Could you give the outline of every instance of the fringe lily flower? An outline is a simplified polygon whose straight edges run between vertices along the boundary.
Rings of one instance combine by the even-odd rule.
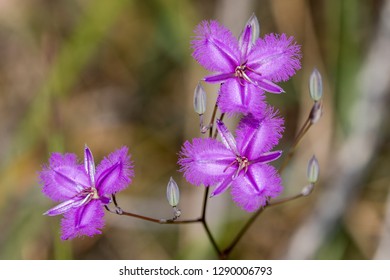
[[[258,115],[262,112],[265,106],[263,102],[265,91],[273,93],[281,93],[285,91],[275,83],[288,80],[300,67],[300,47],[296,45],[293,38],[285,35],[269,34],[263,38],[259,38],[259,26],[256,17],[252,16],[247,23],[238,40],[232,34],[230,30],[215,21],[202,21],[195,30],[196,37],[192,42],[193,56],[200,64],[208,70],[216,73],[204,78],[205,82],[216,83],[222,83],[218,99],[218,104],[222,112],[233,113],[240,113]]]
[[[278,196],[282,189],[281,179],[274,167],[268,164],[281,156],[282,151],[270,151],[279,141],[283,128],[283,120],[279,118],[270,110],[266,110],[265,114],[261,120],[248,116],[241,120],[236,132],[236,139],[221,121],[217,121],[217,127],[222,139],[222,143],[214,139],[208,138],[195,138],[192,143],[187,141],[182,148],[180,155],[179,164],[186,180],[192,184],[196,185],[215,186],[211,196],[219,195],[230,187],[233,200],[243,209],[249,212],[255,211],[266,204],[269,198]]]
[[[101,233],[100,229],[104,226],[104,211],[103,206],[110,202],[110,195],[122,190],[130,184],[134,175],[132,163],[126,146],[117,150],[104,159],[96,168],[91,150],[86,146],[84,150],[84,164],[78,163],[77,158],[75,154],[67,154],[53,153],[50,158],[49,165],[44,167],[40,174],[41,183],[43,184],[42,192],[52,200],[62,202],[58,205],[44,213],[45,215],[52,216],[64,214],[61,224],[62,230],[62,234],[61,238],[64,240],[84,235],[91,236]]]

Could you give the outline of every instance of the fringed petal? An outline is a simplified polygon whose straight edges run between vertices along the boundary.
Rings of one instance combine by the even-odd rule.
[[[248,172],[244,176],[240,176],[235,180],[233,181],[231,191],[232,198],[239,207],[248,212],[253,212],[266,205],[267,201],[271,198],[278,196],[282,190],[281,179],[275,168],[266,164],[254,164],[249,167]]]
[[[181,167],[180,171],[184,172],[184,176],[189,183],[198,186],[202,184],[206,186],[213,185],[222,180],[226,175],[226,169],[235,159],[235,155],[221,143],[213,139],[207,138],[204,139],[200,138],[195,138],[192,143],[186,141],[184,144],[180,153],[180,157],[178,163]]]
[[[301,56],[300,51],[300,46],[295,43],[293,37],[288,37],[284,34],[280,35],[274,34],[268,34],[262,39],[258,39],[248,56],[248,62],[247,66],[252,69],[257,73],[261,74],[261,76],[255,75],[251,76],[252,79],[267,79],[274,82],[285,81],[295,74],[295,72],[301,68],[300,60]]]
[[[236,133],[237,146],[241,154],[246,156],[250,160],[254,160],[263,154],[269,152],[274,146],[278,144],[284,130],[283,126],[284,122],[282,118],[276,116],[276,112],[270,107],[264,111],[264,116],[258,119],[252,116],[248,116],[242,119],[239,124]]]
[[[242,113],[246,115],[251,114],[255,116],[262,116],[264,111],[266,107],[265,101],[265,96],[263,91],[255,86],[246,82],[242,85],[237,78],[226,81],[221,87],[220,92],[218,98],[218,105],[221,111],[231,116]]]
[[[61,238],[64,240],[71,239],[85,235],[90,237],[96,234],[101,234],[101,230],[104,226],[104,210],[102,204],[100,200],[92,200],[86,205],[70,211],[65,213],[63,218],[61,222],[62,234]]]
[[[85,188],[89,186],[89,179],[82,165],[77,162],[77,158],[75,154],[67,154],[63,155],[59,153],[53,153],[50,158],[48,166],[44,166],[42,171],[40,173],[40,180],[43,185],[42,192],[54,201],[61,201],[70,199],[76,195]]]
[[[96,188],[98,191],[99,196],[106,196],[120,191],[127,187],[131,182],[134,175],[133,164],[128,153],[128,147],[122,147],[109,155],[109,156],[103,159],[97,168],[96,175]]]
[[[195,38],[191,43],[194,50],[193,57],[204,67],[208,70],[223,73],[234,73],[235,68],[239,65],[240,53],[237,40],[227,28],[215,21],[203,21],[195,28]]]

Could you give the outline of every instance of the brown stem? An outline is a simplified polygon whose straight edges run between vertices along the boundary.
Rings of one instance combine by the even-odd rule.
[[[304,193],[305,187],[304,187],[301,193],[286,198],[278,199],[271,201],[270,201],[262,208],[261,208],[251,216],[251,217],[236,236],[230,245],[224,250],[220,256],[222,259],[226,259],[245,233],[250,227],[261,213],[268,207],[279,205],[286,203],[305,196],[308,196],[311,192]],[[312,187],[314,187],[314,183],[313,182]]]
[[[180,224],[197,223],[202,221],[202,218],[185,220],[167,219],[158,219],[132,213],[124,211],[118,206],[117,206],[115,211],[108,208],[108,206],[105,206],[106,210],[112,213],[123,216],[127,216],[156,223],[161,224]]]
[[[112,201],[115,207],[115,210],[111,210],[107,205],[105,205],[105,209],[110,212],[118,215],[122,215],[144,220],[151,222],[162,224],[176,224],[193,223],[202,222],[202,218],[193,219],[185,220],[177,220],[177,216],[171,219],[158,219],[146,216],[136,214],[129,212],[123,211],[121,207],[120,208],[118,204],[114,193],[112,196]]]
[[[222,254],[222,253],[217,244],[210,230],[209,231],[208,223],[207,225],[206,220],[202,220],[202,224],[212,245],[218,256],[221,256]]]
[[[209,125],[209,135],[210,139],[212,137],[212,133],[213,127],[214,122],[218,107],[217,102],[214,107],[213,111]]]
[[[202,221],[204,221],[206,217],[207,201],[208,201],[209,193],[209,189],[210,187],[208,186],[206,187],[205,188],[204,198],[203,202],[202,213],[201,217]]]
[[[161,224],[183,224],[196,223],[201,222],[201,219],[200,218],[196,219],[184,220],[179,220],[167,219],[169,220],[163,219],[157,219],[145,216],[139,215],[136,214],[123,211],[120,215],[123,215],[132,217],[148,221]]]
[[[209,186],[206,186],[204,197],[202,210],[202,214],[200,220],[212,245],[218,256],[221,256],[221,251],[218,246],[210,230],[206,221],[206,217],[207,203],[209,196]]]

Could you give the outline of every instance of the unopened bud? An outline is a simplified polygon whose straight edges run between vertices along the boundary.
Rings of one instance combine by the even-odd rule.
[[[244,27],[244,28],[239,37],[239,44],[241,47],[243,39],[247,26],[250,26],[251,28],[251,41],[252,45],[254,44],[259,37],[260,35],[260,25],[258,20],[254,13],[252,15],[247,22]]]
[[[199,82],[194,92],[194,111],[200,115],[204,114],[206,110],[206,93],[203,87],[200,82]]]
[[[172,177],[171,176],[167,186],[167,193],[166,191],[168,203],[173,207],[175,207],[178,205],[180,196],[178,185]]]
[[[320,72],[315,68],[312,72],[310,77],[309,86],[310,95],[313,100],[317,102],[317,101],[321,100],[323,91],[322,82],[322,78]]]
[[[301,193],[303,196],[307,196],[312,193],[312,192],[314,188],[314,184],[312,183],[306,186],[302,189]]]
[[[309,160],[307,168],[307,178],[309,182],[313,184],[316,183],[319,177],[319,164],[315,156],[313,154],[313,157]]]

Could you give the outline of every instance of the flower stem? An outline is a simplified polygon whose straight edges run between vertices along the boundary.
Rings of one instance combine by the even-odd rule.
[[[231,244],[222,252],[221,258],[227,258],[231,252],[246,232],[254,222],[257,218],[265,209],[269,207],[283,204],[294,200],[303,197],[308,196],[311,192],[312,188],[314,188],[314,183],[310,185],[312,187],[310,191],[309,192],[305,191],[305,186],[300,193],[289,197],[278,199],[271,201],[268,202],[265,206],[254,213],[240,231],[233,240]]]
[[[106,210],[112,213],[123,216],[127,216],[156,223],[161,224],[181,224],[196,223],[201,222],[201,218],[195,219],[182,220],[170,219],[158,219],[146,216],[136,214],[129,212],[124,211],[119,208],[119,207],[114,211],[105,206]],[[120,209],[119,211],[117,210]]]
[[[209,187],[208,185],[205,189],[203,204],[202,210],[202,214],[201,219],[204,220],[205,220],[206,216],[207,203],[209,195]]]
[[[217,102],[214,107],[212,115],[210,120],[209,127],[209,135],[210,139],[212,137],[212,133],[213,127],[214,122],[218,107]]]
[[[207,224],[205,219],[201,219],[203,220],[201,221],[204,228],[211,243],[218,256],[222,257],[222,253],[217,244],[210,230],[209,229],[208,224]]]
[[[183,220],[165,219],[157,219],[145,216],[139,215],[136,214],[123,211],[120,215],[123,215],[132,217],[148,221],[161,224],[182,224],[197,223],[201,221],[201,219],[200,218],[196,219]]]
[[[217,244],[212,234],[206,221],[207,203],[209,196],[209,187],[206,187],[205,190],[202,209],[201,217],[200,218],[184,220],[177,220],[177,217],[173,217],[172,219],[158,219],[129,212],[123,211],[119,206],[116,199],[115,195],[112,195],[112,201],[115,207],[115,210],[110,209],[106,204],[105,206],[106,210],[112,213],[119,215],[131,217],[155,223],[162,224],[183,224],[198,223],[202,223],[202,224],[211,243],[218,256],[222,257],[222,253]],[[214,137],[213,136],[213,131],[214,123],[218,107],[217,103],[216,103],[212,114],[210,122],[208,126],[203,126],[203,115],[200,115],[200,119],[201,133],[206,132],[209,128],[209,137],[216,139],[218,130],[215,130]],[[221,121],[224,116],[223,112],[220,117]]]
[[[203,204],[202,210],[202,214],[200,220],[212,245],[218,256],[221,256],[221,251],[218,246],[210,230],[206,221],[207,202],[209,197],[209,187],[208,185],[205,189]]]
[[[163,224],[182,224],[195,223],[202,222],[202,218],[183,220],[177,220],[177,217],[173,217],[172,219],[158,219],[146,216],[136,214],[129,212],[123,211],[121,207],[119,207],[118,203],[117,203],[115,195],[112,195],[112,200],[114,204],[115,208],[115,210],[110,209],[107,205],[105,205],[105,209],[110,212],[119,215],[127,216],[156,223]]]
[[[214,249],[220,258],[222,255],[222,253],[217,244],[210,230],[206,221],[206,217],[207,203],[209,196],[209,186],[207,186],[205,190],[205,191],[202,210],[201,222],[212,245]],[[210,122],[210,126],[209,137],[215,139],[216,139],[218,132],[216,128],[213,136],[212,130],[214,123],[216,114],[218,107],[217,102],[214,107],[213,113]],[[223,119],[225,114],[223,112],[220,117],[220,121],[221,120]]]

